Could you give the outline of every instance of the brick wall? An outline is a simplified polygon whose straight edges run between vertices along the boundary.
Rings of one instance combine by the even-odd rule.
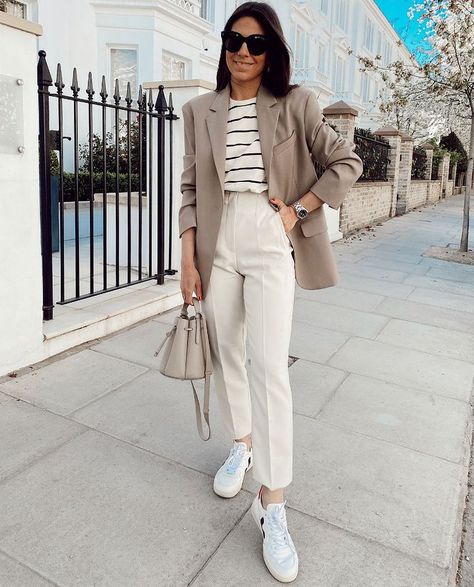
[[[430,182],[429,183],[429,187],[428,202],[436,202],[440,200],[441,196],[441,180],[434,180]]]
[[[450,196],[454,195],[454,180],[450,179],[452,180],[447,180],[446,195],[446,197],[452,197]]]
[[[347,195],[340,209],[340,230],[343,235],[355,230],[406,212],[430,202],[437,202],[443,197],[450,197],[454,191],[453,180],[448,180],[449,166],[449,155],[444,158],[439,167],[439,179],[431,180],[433,149],[431,145],[423,145],[427,153],[427,161],[426,180],[411,180],[411,173],[413,150],[413,138],[391,126],[386,126],[374,132],[389,142],[390,146],[387,181],[377,182],[357,182]],[[323,113],[328,121],[336,127],[343,137],[353,141],[358,112],[344,102],[340,101],[324,109]]]
[[[392,202],[392,182],[357,182],[345,198],[340,210],[340,230],[344,235],[351,231],[374,223],[378,221],[385,220],[390,217],[391,206]]]
[[[410,191],[408,195],[407,204],[407,210],[415,208],[424,204],[428,201],[428,197],[430,192],[430,180],[411,180],[411,187]]]

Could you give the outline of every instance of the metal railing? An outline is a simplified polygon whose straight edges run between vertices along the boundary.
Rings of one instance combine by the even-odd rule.
[[[432,167],[431,180],[435,180],[438,179],[439,168],[441,161],[443,157],[440,155],[434,154],[433,157],[432,163]]]
[[[113,103],[108,102],[106,82],[103,75],[99,101],[93,98],[95,93],[90,71],[86,90],[87,98],[81,98],[76,69],[74,67],[71,86],[72,96],[63,93],[64,84],[60,65],[58,63],[54,94],[49,91],[53,83],[46,59],[46,52],[41,50],[37,70],[38,89],[42,269],[43,275],[43,320],[52,320],[54,303],[65,304],[149,280],[164,284],[164,276],[176,273],[171,267],[172,245],[173,121],[179,118],[173,113],[171,93],[168,106],[161,84],[154,103],[151,88],[145,93],[140,85],[136,106],[132,106],[131,87],[128,81],[124,106],[121,102],[118,80],[115,80]],[[168,267],[165,271],[165,154],[169,162],[168,247]],[[65,139],[70,141],[72,172],[65,171]],[[169,120],[169,144],[165,149],[165,120]],[[53,263],[56,270],[59,292],[53,287]],[[50,130],[50,119],[54,115],[59,130]],[[80,132],[88,138],[83,145],[79,145]],[[83,120],[79,115],[79,108],[87,110]],[[57,224],[57,243],[53,242],[55,224]],[[65,206],[66,201],[74,202],[73,210]],[[64,128],[70,128],[71,136],[65,136]],[[98,135],[94,134],[94,126],[100,129]],[[113,132],[107,132],[107,120]]]
[[[363,161],[363,172],[358,181],[388,181],[387,171],[389,162],[390,144],[380,136],[372,134],[368,129],[355,128],[354,141],[356,146],[355,151]]]
[[[427,160],[426,151],[421,147],[413,147],[413,155],[411,171],[411,179],[418,180],[425,179],[427,170]]]

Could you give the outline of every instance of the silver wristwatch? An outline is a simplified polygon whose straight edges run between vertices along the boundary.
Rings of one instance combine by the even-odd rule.
[[[300,202],[296,202],[291,205],[295,208],[297,215],[298,218],[301,219],[305,218],[308,215],[308,211]]]

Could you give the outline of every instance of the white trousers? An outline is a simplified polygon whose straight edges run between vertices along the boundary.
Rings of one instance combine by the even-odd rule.
[[[288,358],[295,289],[295,276],[291,242],[287,236],[279,212],[273,209],[268,199],[268,190],[258,194],[250,191],[238,192],[225,190],[224,205],[208,290],[202,304],[208,324],[209,338],[214,369],[214,382],[224,426],[230,437],[235,440],[252,433],[253,459],[253,478],[270,489],[285,488],[292,480],[293,452],[293,410],[288,368]],[[247,342],[250,362],[249,374],[246,368],[246,346]]]

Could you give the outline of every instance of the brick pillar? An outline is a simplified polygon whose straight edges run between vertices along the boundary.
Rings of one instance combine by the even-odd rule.
[[[400,162],[401,140],[401,133],[394,127],[389,125],[378,130],[373,134],[380,135],[390,143],[389,160],[387,175],[388,181],[392,183],[392,200],[390,212],[390,218],[396,215],[396,205],[398,189]]]
[[[441,198],[447,198],[447,183],[449,175],[450,154],[446,154],[443,158],[440,163],[438,173],[438,178],[441,179]]]
[[[413,156],[413,151],[414,139],[409,135],[402,132],[401,142],[400,163],[399,179],[398,188],[396,210],[396,214],[399,215],[404,214],[407,210],[408,197],[411,185],[411,176]]]
[[[453,165],[452,172],[453,188],[453,192],[454,194],[454,189],[456,186],[456,180],[458,163],[459,162],[455,162]]]
[[[426,164],[425,179],[430,180],[431,180],[432,171],[433,163],[433,157],[434,149],[432,145],[430,144],[425,144],[420,146],[425,150],[426,154]]]
[[[340,101],[323,109],[323,114],[328,122],[335,125],[342,136],[352,142],[354,142],[354,131],[356,126],[356,122],[358,114],[357,110],[351,107],[343,101]]]

